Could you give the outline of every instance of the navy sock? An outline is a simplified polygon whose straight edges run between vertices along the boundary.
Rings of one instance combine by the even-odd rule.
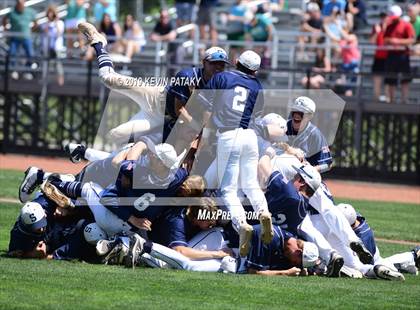
[[[62,193],[70,198],[75,199],[81,197],[82,191],[82,183],[77,181],[71,182],[64,182],[58,179],[52,179],[51,178],[50,183],[59,189]]]
[[[99,68],[106,67],[113,67],[113,64],[111,59],[105,49],[103,48],[103,44],[100,42],[93,44],[92,46],[95,50],[97,57],[98,62],[99,64]]]
[[[150,241],[146,241],[143,246],[143,251],[146,253],[150,253],[152,249],[153,244],[154,243]]]

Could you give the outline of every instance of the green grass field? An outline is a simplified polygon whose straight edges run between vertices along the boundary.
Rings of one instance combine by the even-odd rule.
[[[317,277],[295,278],[215,274],[169,270],[144,269],[138,268],[134,270],[116,266],[89,265],[84,263],[11,259],[4,257],[8,244],[10,230],[19,212],[20,205],[12,203],[0,203],[0,293],[0,309],[30,309],[37,308],[84,309],[113,308],[166,309],[170,307],[174,309],[256,309],[266,309],[347,308],[394,309],[399,308],[420,309],[420,277],[406,275],[405,283],[376,280],[331,279]],[[377,237],[420,242],[420,205],[353,201],[349,201],[367,217]],[[0,197],[15,198],[22,173],[2,170],[0,174]],[[380,242],[378,245],[383,256],[410,250],[410,246]]]

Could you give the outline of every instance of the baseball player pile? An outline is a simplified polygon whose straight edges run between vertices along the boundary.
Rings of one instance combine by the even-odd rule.
[[[109,134],[114,144],[114,151],[110,153],[73,143],[68,144],[65,148],[73,162],[89,161],[76,176],[44,171],[37,167],[29,167],[19,189],[19,198],[24,205],[11,231],[8,255],[13,257],[67,260],[81,260],[91,263],[124,265],[130,268],[140,267],[171,268],[198,271],[269,275],[347,277],[404,281],[404,272],[417,275],[420,264],[420,247],[385,258],[381,257],[368,222],[349,204],[335,204],[332,195],[322,180],[321,174],[330,169],[333,161],[325,137],[311,121],[316,109],[316,103],[309,97],[297,97],[292,103],[288,120],[275,113],[264,114],[263,88],[256,75],[261,63],[259,55],[250,50],[243,52],[235,62],[234,69],[224,71],[229,61],[226,52],[217,46],[204,51],[202,66],[183,69],[175,76],[176,80],[195,80],[195,85],[176,83],[165,86],[137,85],[132,78],[115,73],[111,59],[105,50],[106,40],[91,24],[81,23],[78,28],[96,52],[100,79],[109,88],[129,97],[139,105],[140,111],[128,121],[112,129]]]

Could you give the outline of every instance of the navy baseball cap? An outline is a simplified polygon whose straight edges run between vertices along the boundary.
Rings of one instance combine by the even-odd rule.
[[[229,64],[229,62],[227,54],[225,50],[219,47],[211,47],[205,51],[205,54],[203,59],[207,61],[212,62],[220,61]]]

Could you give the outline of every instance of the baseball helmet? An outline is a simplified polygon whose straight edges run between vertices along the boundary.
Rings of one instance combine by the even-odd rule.
[[[229,64],[228,57],[228,56],[225,50],[219,47],[215,46],[216,47],[211,47],[205,51],[205,52],[203,60],[210,61],[208,62],[213,62],[220,61]]]
[[[99,227],[97,223],[89,223],[84,229],[84,237],[86,241],[90,244],[95,245],[98,241],[103,239],[107,239],[107,235],[105,231]]]
[[[304,180],[307,185],[314,191],[316,191],[319,187],[321,183],[321,176],[317,169],[311,165],[310,164],[306,164],[299,167],[293,165],[293,167],[296,171]]]
[[[296,98],[291,107],[291,111],[294,112],[301,112],[305,114],[314,114],[316,110],[316,105],[313,100],[308,97],[304,96],[299,96],[301,97]]]
[[[357,215],[355,210],[352,205],[344,203],[341,203],[336,206],[339,208],[339,209],[343,214],[351,226],[352,225],[355,223],[355,222],[357,218]]]
[[[277,125],[281,128],[287,130],[287,122],[281,115],[274,113],[270,113],[266,115],[261,119],[261,124],[263,125],[267,125],[271,124],[273,125]]]
[[[252,71],[256,71],[260,68],[261,62],[261,58],[258,54],[251,50],[247,50],[240,55],[237,61],[243,66],[248,69]]]
[[[34,231],[34,230],[45,227],[47,226],[47,222],[46,215],[45,211],[39,203],[33,202],[28,202],[22,207],[20,217],[23,224],[29,228]]]

